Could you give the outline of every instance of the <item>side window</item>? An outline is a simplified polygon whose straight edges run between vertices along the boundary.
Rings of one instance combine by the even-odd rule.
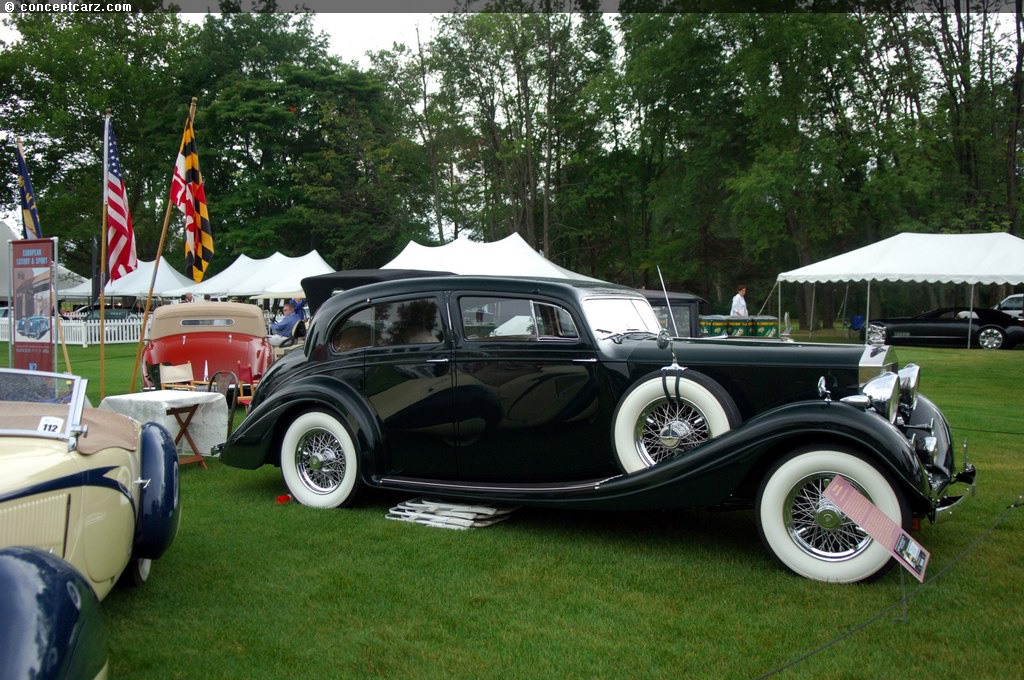
[[[382,303],[358,311],[346,318],[337,328],[332,337],[332,346],[337,351],[347,351],[364,347],[381,347],[416,344],[438,344],[444,340],[440,313],[434,297],[406,301]]]
[[[519,340],[534,341],[542,339],[575,339],[580,337],[568,311],[558,306],[547,303],[534,302],[530,300],[493,297],[462,297],[460,301],[463,337],[472,341],[498,341]]]
[[[336,351],[343,352],[373,345],[371,341],[373,322],[373,308],[366,308],[351,315],[341,324],[335,330],[331,340],[332,347]]]

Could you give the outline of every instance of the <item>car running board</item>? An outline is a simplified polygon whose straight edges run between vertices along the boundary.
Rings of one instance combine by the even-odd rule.
[[[430,490],[438,492],[481,494],[485,493],[498,494],[503,493],[523,495],[536,494],[545,494],[586,491],[596,491],[601,485],[618,476],[583,481],[563,482],[505,484],[482,482],[454,482],[442,480],[432,480],[395,476],[386,476],[376,480],[381,487],[392,489],[404,489]]]

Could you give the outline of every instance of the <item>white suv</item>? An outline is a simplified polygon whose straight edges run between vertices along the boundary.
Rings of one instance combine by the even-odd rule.
[[[998,309],[1011,316],[1018,319],[1024,318],[1024,294],[1015,294],[1008,296],[995,306],[994,309]]]

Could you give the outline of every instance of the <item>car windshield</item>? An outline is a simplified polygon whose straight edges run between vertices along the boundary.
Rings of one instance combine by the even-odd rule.
[[[647,300],[642,298],[607,298],[603,297],[583,300],[583,309],[588,325],[595,334],[601,338],[611,335],[639,332],[657,334],[661,328],[656,315]]]
[[[87,381],[71,375],[5,368],[0,368],[0,429],[6,432],[30,429],[36,436],[67,438],[73,432],[80,431],[83,409],[86,403],[85,389]],[[66,413],[62,408],[60,417],[53,409],[46,410],[46,415],[40,416],[40,406],[31,407],[26,404],[47,404],[66,405]],[[26,429],[26,423],[32,426]]]

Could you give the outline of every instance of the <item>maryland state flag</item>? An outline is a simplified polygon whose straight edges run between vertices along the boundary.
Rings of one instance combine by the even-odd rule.
[[[185,216],[185,231],[186,235],[185,252],[187,272],[195,282],[201,282],[214,251],[212,230],[210,225],[203,183],[191,119],[186,124],[181,144],[173,173],[170,200]]]
[[[19,177],[18,181],[23,215],[24,239],[37,239],[42,238],[42,234],[32,186],[25,161],[20,139],[16,139],[16,152],[19,169]]]

